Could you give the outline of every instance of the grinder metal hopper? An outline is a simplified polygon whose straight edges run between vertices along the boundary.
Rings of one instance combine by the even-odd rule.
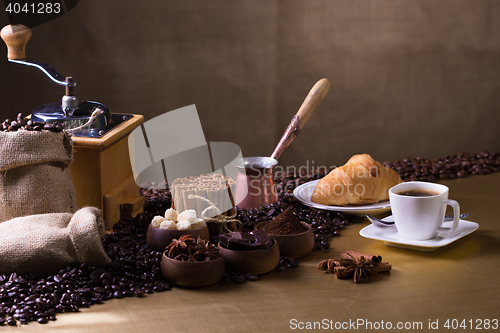
[[[65,124],[72,134],[72,140],[75,146],[74,161],[70,166],[79,208],[86,206],[92,206],[100,208],[108,229],[118,222],[121,216],[133,215],[142,209],[142,205],[144,198],[140,196],[140,188],[135,184],[130,163],[127,138],[130,133],[144,122],[144,117],[140,115],[128,114],[112,114],[106,106],[97,102],[79,100],[74,93],[76,82],[72,77],[65,77],[59,73],[51,66],[42,62],[26,59],[25,47],[32,34],[31,30],[27,26],[15,24],[4,27],[0,33],[8,48],[8,60],[14,63],[31,66],[39,69],[43,72],[54,82],[65,87],[65,93],[60,102],[46,104],[35,108],[30,116],[32,120],[50,123],[56,122]]]

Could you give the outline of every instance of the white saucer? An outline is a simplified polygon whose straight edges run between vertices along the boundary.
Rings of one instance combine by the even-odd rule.
[[[384,241],[385,245],[389,246],[426,252],[431,252],[450,244],[467,235],[475,231],[479,225],[474,222],[463,220],[459,220],[459,224],[456,230],[448,237],[443,237],[448,231],[452,224],[452,222],[444,222],[443,227],[438,230],[438,235],[433,239],[421,241],[411,240],[400,237],[395,226],[382,227],[371,224],[360,230],[359,234],[364,237],[367,238]],[[391,216],[384,218],[392,222],[395,219]]]
[[[297,200],[306,205],[314,208],[333,211],[342,212],[349,214],[358,215],[366,215],[364,214],[374,215],[381,214],[390,211],[390,205],[389,200],[384,201],[366,205],[352,206],[331,206],[319,204],[315,203],[311,201],[311,196],[315,189],[316,185],[320,180],[314,180],[300,185],[294,189],[293,194]]]

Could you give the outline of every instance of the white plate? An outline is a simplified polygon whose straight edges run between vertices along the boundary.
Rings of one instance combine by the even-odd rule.
[[[475,231],[479,225],[474,222],[463,220],[459,220],[459,224],[456,230],[448,237],[443,237],[448,231],[452,224],[452,222],[444,222],[443,227],[438,230],[438,235],[433,239],[421,241],[410,240],[400,237],[395,226],[382,227],[371,224],[360,230],[359,234],[364,237],[367,238],[384,241],[385,245],[395,247],[427,252],[431,252],[450,244],[467,235]],[[394,220],[392,216],[385,217],[390,222]]]
[[[314,180],[300,185],[294,189],[293,194],[297,200],[306,205],[314,208],[333,211],[343,212],[348,214],[361,215],[369,214],[372,215],[381,214],[390,211],[390,205],[389,200],[384,201],[371,204],[355,206],[331,206],[319,204],[315,203],[311,201],[311,196],[315,189],[316,185],[320,180]]]

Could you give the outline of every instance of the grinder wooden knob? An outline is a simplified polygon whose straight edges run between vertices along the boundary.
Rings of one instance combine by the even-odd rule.
[[[3,28],[0,33],[1,37],[7,45],[8,51],[7,55],[8,59],[17,60],[26,59],[25,48],[27,43],[31,37],[32,33],[31,29],[26,26],[19,24],[15,24],[13,25],[8,25]]]

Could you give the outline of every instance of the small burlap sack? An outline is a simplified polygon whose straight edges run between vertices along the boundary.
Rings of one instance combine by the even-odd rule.
[[[84,263],[95,266],[106,266],[112,262],[103,249],[101,239],[104,235],[105,226],[101,216],[100,210],[94,207],[85,207],[74,213],[58,213],[42,214],[20,217],[0,223],[0,274],[9,274],[15,272],[19,274],[33,274],[38,277],[42,277],[57,273],[62,268],[74,263]]]
[[[0,132],[0,222],[23,216],[50,213],[73,213],[77,210],[76,196],[69,166],[73,158],[73,143],[69,135],[64,132],[56,133],[48,131],[26,131],[21,130],[14,132]]]

